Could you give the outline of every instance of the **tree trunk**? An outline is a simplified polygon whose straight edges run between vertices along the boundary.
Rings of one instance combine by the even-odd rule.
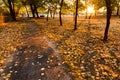
[[[97,14],[97,10],[95,10],[94,16],[95,18]]]
[[[117,11],[116,15],[119,16],[119,11],[120,9],[118,5],[117,10]]]
[[[106,4],[107,12],[107,20],[106,18],[107,21],[105,30],[104,35],[104,39],[102,40],[107,41],[108,39],[108,32],[110,24],[110,20],[112,12],[111,5],[111,1],[109,0],[105,0]]]
[[[16,21],[16,18],[14,8],[14,3],[12,7],[12,1],[10,0],[8,0],[9,8],[10,14],[11,16],[13,21]]]
[[[87,19],[87,14],[88,14],[86,9],[86,12],[85,19]]]
[[[52,19],[52,10],[50,10],[50,16]]]
[[[61,16],[63,3],[64,0],[61,0],[60,7],[59,16],[60,22],[60,26],[62,26],[62,17]]]
[[[92,17],[92,13],[90,14],[88,19],[91,19]]]
[[[87,18],[88,12],[87,10],[88,6],[87,8],[88,4],[87,6],[87,0],[85,0],[86,11],[85,18],[86,20]]]
[[[36,13],[38,19],[38,17],[39,17],[36,5],[34,3],[34,13]]]
[[[29,16],[29,15],[26,5],[25,6],[26,11],[28,18]]]
[[[49,13],[50,9],[48,9],[47,16],[46,20],[48,21]]]
[[[55,18],[56,8],[53,12],[53,20]]]
[[[78,0],[76,0],[76,10],[75,14],[75,18],[74,22],[75,20],[74,26],[74,30],[78,29],[77,28],[77,21],[78,9]]]
[[[33,9],[33,4],[30,4],[30,6],[32,13],[33,17],[35,17],[34,8]]]
[[[55,11],[53,14],[53,19],[55,19]]]

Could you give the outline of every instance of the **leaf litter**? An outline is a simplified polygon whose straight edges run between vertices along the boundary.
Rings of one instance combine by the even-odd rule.
[[[28,39],[32,36],[39,36],[43,35],[49,38],[49,40],[55,43],[56,47],[59,51],[59,53],[62,57],[64,61],[64,64],[67,64],[69,69],[69,74],[71,74],[74,78],[74,80],[80,80],[88,79],[92,80],[97,79],[120,79],[120,35],[119,37],[120,31],[119,32],[120,24],[117,23],[118,19],[112,19],[111,21],[115,23],[111,23],[111,25],[109,33],[109,40],[107,43],[103,43],[102,39],[104,31],[105,25],[105,19],[95,19],[80,21],[78,21],[78,25],[79,23],[82,25],[79,25],[77,30],[73,32],[73,21],[71,20],[65,20],[63,26],[59,26],[59,24],[58,20],[51,20],[47,22],[45,20],[44,22],[40,19],[32,19],[36,25],[34,25],[28,26],[26,22],[23,23],[19,22],[10,23],[4,26],[0,27],[0,53],[0,73],[2,73],[5,67],[5,66],[2,65],[6,63],[5,61],[13,55],[13,53],[18,45],[24,45],[24,40]],[[7,73],[6,77],[4,73],[1,75],[7,80],[12,75]],[[38,58],[42,58],[43,56],[38,54]],[[52,60],[47,60],[47,63],[52,62]],[[40,69],[44,71],[45,68],[44,67]],[[45,73],[41,73],[42,77]],[[36,62],[40,65],[42,63]],[[59,66],[62,63],[58,63]],[[49,65],[48,68],[52,68]],[[32,63],[32,65],[35,64],[36,63]],[[17,66],[17,63],[14,65]],[[19,26],[17,25],[20,24]]]

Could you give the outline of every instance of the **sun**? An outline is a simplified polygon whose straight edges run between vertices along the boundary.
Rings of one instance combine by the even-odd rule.
[[[89,14],[90,13],[94,13],[94,7],[90,6],[89,6],[87,10]]]

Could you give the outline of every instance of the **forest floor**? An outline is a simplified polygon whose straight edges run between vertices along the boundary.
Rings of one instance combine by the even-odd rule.
[[[109,31],[109,38],[107,42],[106,43],[102,41],[104,33],[104,31],[106,23],[106,19],[103,17],[98,18],[94,19],[84,19],[79,17],[78,20],[78,26],[76,31],[73,30],[74,23],[73,18],[70,18],[64,17],[63,24],[63,26],[59,26],[59,21],[56,17],[56,19],[51,19],[47,22],[44,18],[40,19],[21,19],[16,22],[11,22],[0,25],[0,76],[0,80],[119,80],[120,78],[120,19],[115,17],[114,16],[111,20],[111,25]]]

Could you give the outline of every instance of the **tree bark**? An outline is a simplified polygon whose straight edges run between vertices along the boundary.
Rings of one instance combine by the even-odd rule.
[[[10,14],[11,16],[13,21],[16,21],[16,19],[14,7],[14,2],[12,6],[12,1],[10,0],[8,0],[9,8]]]
[[[49,13],[50,9],[48,9],[47,16],[46,20],[48,21]]]
[[[38,19],[38,17],[39,17],[36,5],[34,3],[34,13],[36,13]]]
[[[30,6],[32,13],[33,17],[35,17],[34,9],[33,4],[30,4]]]
[[[61,0],[60,7],[59,16],[60,22],[60,26],[62,26],[62,16],[61,18],[62,11],[63,1],[65,0]]]
[[[118,5],[117,10],[117,11],[116,15],[119,16],[119,11],[120,9]]]
[[[107,21],[105,30],[104,35],[104,39],[102,40],[107,41],[108,39],[108,32],[110,24],[110,20],[112,12],[111,5],[111,1],[109,0],[105,0],[106,4],[107,12],[107,17],[106,21],[107,19],[106,23]]]
[[[76,0],[76,10],[75,14],[75,18],[74,22],[75,20],[74,26],[74,30],[78,29],[77,28],[77,22],[78,10],[78,0]]]

